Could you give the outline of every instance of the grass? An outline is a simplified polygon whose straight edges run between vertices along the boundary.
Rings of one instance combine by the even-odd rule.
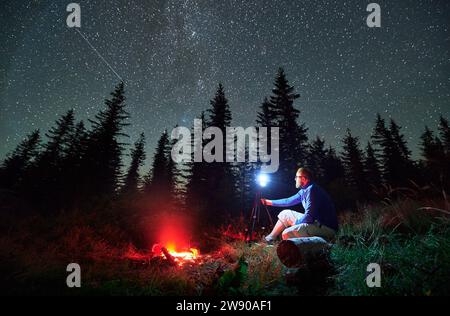
[[[416,296],[445,295],[450,294],[450,227],[448,218],[418,210],[418,202],[410,200],[404,200],[376,208],[367,208],[356,218],[347,217],[338,236],[338,240],[331,253],[331,259],[338,273],[334,276],[335,286],[329,291],[330,295],[348,295],[352,296],[365,295],[412,295]],[[381,266],[382,288],[369,288],[366,284],[366,268],[371,263],[377,263]]]
[[[149,259],[149,252],[134,248],[125,232],[112,220],[107,224],[102,220],[110,214],[101,212],[89,213],[75,211],[52,218],[35,217],[19,220],[12,218],[3,220],[0,227],[4,233],[0,239],[0,271],[2,286],[1,294],[60,295],[78,295],[177,296],[182,295],[201,296],[274,296],[311,294],[318,295],[448,295],[450,291],[450,226],[445,201],[420,201],[406,198],[396,202],[390,201],[380,205],[360,207],[360,211],[343,215],[341,219],[342,226],[330,256],[334,272],[325,288],[315,292],[308,283],[288,284],[285,277],[287,270],[278,260],[275,247],[268,247],[259,244],[249,245],[241,241],[228,240],[222,236],[215,240],[215,249],[205,255],[195,264],[186,264],[182,267],[169,266]],[[80,263],[82,270],[82,288],[74,290],[66,287],[66,266],[73,262]],[[382,269],[382,288],[371,289],[366,286],[366,269],[369,263],[379,263]]]
[[[0,274],[4,285],[1,294],[12,295],[18,294],[41,295],[136,295],[167,296],[188,295],[192,296],[205,295],[258,295],[272,291],[273,295],[284,294],[278,287],[283,275],[283,266],[277,261],[275,248],[268,248],[261,245],[249,246],[241,241],[218,241],[216,250],[202,257],[198,263],[186,264],[182,267],[174,267],[149,261],[149,251],[137,250],[129,243],[126,235],[115,226],[98,224],[103,215],[85,214],[75,212],[62,215],[52,219],[36,217],[14,222],[14,229],[10,229],[0,239]],[[65,285],[67,265],[73,262],[80,264],[82,271],[82,289],[68,289]],[[240,257],[248,268],[238,283],[233,280],[232,284],[220,283],[226,273],[233,273],[237,270]],[[4,222],[4,228],[9,225]]]

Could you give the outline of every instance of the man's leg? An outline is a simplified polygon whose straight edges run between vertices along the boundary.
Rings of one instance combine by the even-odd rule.
[[[276,240],[279,235],[287,228],[283,223],[282,221],[278,220],[273,230],[269,235],[265,237],[266,241],[270,242]]]
[[[301,224],[289,228],[283,231],[283,235],[282,236],[283,240],[294,238],[315,237],[319,237],[323,238],[328,241],[332,240],[335,236],[336,232],[330,228],[324,226],[320,227],[314,224]]]
[[[301,225],[296,225],[289,228],[283,231],[282,235],[282,239],[285,240],[293,238],[296,238],[313,237],[309,234],[308,229],[309,224],[299,224]]]
[[[300,213],[290,210],[285,210],[280,213],[278,217],[279,219],[275,226],[273,230],[269,235],[265,237],[266,242],[271,242],[277,239],[278,236],[287,228],[292,226],[296,223],[298,219],[302,218],[304,215]]]

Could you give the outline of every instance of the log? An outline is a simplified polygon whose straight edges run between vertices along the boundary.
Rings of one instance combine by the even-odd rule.
[[[291,268],[298,268],[308,264],[312,263],[328,255],[331,244],[330,244],[322,238],[318,237],[310,237],[308,238],[297,238],[285,240],[281,242],[277,248],[277,254],[279,259],[286,267]]]
[[[167,260],[171,265],[175,266],[177,265],[175,259],[168,251],[164,246],[163,248],[161,248],[162,253],[163,253]]]

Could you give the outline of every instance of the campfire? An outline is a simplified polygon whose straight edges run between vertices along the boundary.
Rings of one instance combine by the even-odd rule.
[[[160,244],[155,244],[152,248],[152,252],[154,256],[159,256],[179,266],[182,266],[187,263],[194,263],[200,258],[200,254],[199,250],[195,248],[183,249],[178,249],[175,244],[168,244],[164,246]]]
[[[154,245],[144,254],[140,253],[134,249],[129,250],[126,256],[132,263],[139,267],[148,265],[158,267],[182,267],[186,265],[201,264],[204,259],[208,258],[208,256],[201,256],[198,247],[193,245],[193,239],[190,227],[192,227],[191,219],[187,218],[182,214],[174,214],[162,213],[152,222],[152,226],[159,227],[152,235],[150,242]]]

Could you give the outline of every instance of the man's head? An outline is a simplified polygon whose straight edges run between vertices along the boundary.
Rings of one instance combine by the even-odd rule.
[[[312,174],[310,170],[306,168],[301,168],[297,171],[295,180],[296,182],[296,188],[299,189],[304,188],[309,185],[309,184],[312,180]]]

